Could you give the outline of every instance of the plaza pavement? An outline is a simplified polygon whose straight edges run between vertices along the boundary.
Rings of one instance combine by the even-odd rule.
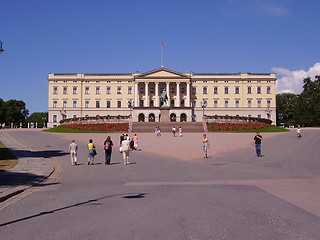
[[[0,222],[3,235],[11,239],[42,238],[49,232],[53,235],[47,239],[141,239],[303,239],[319,239],[320,215],[320,152],[317,147],[319,140],[320,129],[302,129],[303,138],[298,141],[294,131],[286,133],[263,133],[262,158],[255,157],[253,141],[254,134],[208,133],[211,146],[208,159],[203,159],[201,145],[202,134],[185,134],[181,137],[173,138],[170,133],[164,133],[161,138],[150,133],[138,134],[141,151],[132,153],[129,160],[134,164],[123,166],[121,155],[117,151],[119,144],[119,134],[110,134],[115,145],[111,166],[103,166],[102,145],[107,134],[64,134],[31,132],[27,143],[25,136],[29,130],[6,130],[0,134],[7,137],[7,141],[26,146],[20,152],[24,161],[34,159],[57,162],[62,171],[53,185],[47,184],[45,179],[42,185],[49,185],[48,189],[32,194],[23,201],[12,203],[12,207],[4,209]],[[86,144],[90,137],[97,144],[98,153],[95,166],[86,166]],[[79,165],[72,168],[68,154],[68,145],[74,138],[79,146]],[[29,227],[37,224],[40,228],[36,235],[30,232]],[[16,226],[20,232],[13,234],[11,226]],[[121,198],[133,200],[127,205]],[[71,215],[80,226],[72,224]],[[80,212],[74,210],[83,205]],[[49,225],[40,220],[45,218]],[[45,176],[50,172],[37,174]],[[89,225],[84,224],[89,218]],[[33,212],[41,214],[30,215]],[[50,198],[49,202],[42,201]]]

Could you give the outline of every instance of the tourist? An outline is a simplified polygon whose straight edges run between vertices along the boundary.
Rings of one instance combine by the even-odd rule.
[[[88,148],[88,165],[93,165],[94,160],[94,156],[97,154],[95,148],[95,146],[92,139],[89,139]]]
[[[78,147],[76,143],[75,144],[75,140],[72,140],[72,141],[69,146],[70,153],[71,157],[71,164],[73,165],[77,165],[77,153]]]
[[[138,150],[138,139],[139,139],[137,135],[138,134],[134,134],[133,138],[132,139],[134,142],[134,149],[137,150]]]
[[[104,143],[105,159],[105,165],[110,165],[111,160],[111,156],[112,152],[113,143],[110,136],[107,136],[107,138]]]
[[[127,136],[124,136],[124,140],[122,141],[121,146],[123,156],[124,164],[127,165],[125,164],[130,164],[129,160],[128,162],[129,158],[130,144],[130,142],[127,138]]]
[[[121,144],[124,139],[124,136],[127,135],[123,133],[120,137],[120,146]]]
[[[176,131],[176,129],[174,125],[172,129],[173,137],[175,137]]]
[[[183,128],[179,127],[179,137],[182,137],[182,129]]]
[[[254,138],[255,146],[256,153],[257,157],[262,157],[263,155],[261,153],[261,142],[263,138],[262,137],[259,132],[257,132]]]
[[[297,135],[298,139],[301,139],[302,138],[300,126],[298,126],[297,131]]]
[[[209,148],[210,148],[209,140],[207,138],[206,134],[203,134],[202,145],[202,147],[204,154],[203,158],[208,158],[208,153],[207,155],[208,149]]]

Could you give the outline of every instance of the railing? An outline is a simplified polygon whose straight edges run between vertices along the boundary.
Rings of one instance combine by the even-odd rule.
[[[253,124],[257,123],[257,124],[261,123],[266,124],[271,124],[272,122],[272,120],[263,118],[254,117],[236,116],[221,116],[216,115],[212,116],[205,116],[205,118],[206,122],[211,123],[211,122],[218,123],[248,123]]]
[[[60,122],[61,125],[68,124],[93,124],[112,123],[129,123],[129,116],[123,116],[119,115],[117,116],[113,116],[107,115],[109,116],[104,116],[88,117],[84,117],[70,118],[62,120]]]

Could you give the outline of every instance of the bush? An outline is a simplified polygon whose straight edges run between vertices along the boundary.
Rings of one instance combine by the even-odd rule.
[[[116,131],[127,132],[129,127],[129,124],[127,123],[105,123],[101,124],[67,124],[63,125],[64,128],[77,129],[85,130],[98,131],[105,131],[109,132]]]

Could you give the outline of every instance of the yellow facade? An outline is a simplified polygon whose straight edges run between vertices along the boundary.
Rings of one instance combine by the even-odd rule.
[[[246,116],[268,118],[275,123],[276,109],[276,74],[254,74],[250,73],[224,74],[213,73],[209,74],[181,73],[161,68],[145,73],[123,74],[49,74],[48,112],[49,116],[48,127],[59,126],[59,121],[65,118],[92,116],[103,116],[132,115],[132,121],[161,121],[161,110],[169,111],[169,121],[201,121],[204,114],[213,115]],[[164,89],[167,93],[167,102],[161,102],[161,95]]]

